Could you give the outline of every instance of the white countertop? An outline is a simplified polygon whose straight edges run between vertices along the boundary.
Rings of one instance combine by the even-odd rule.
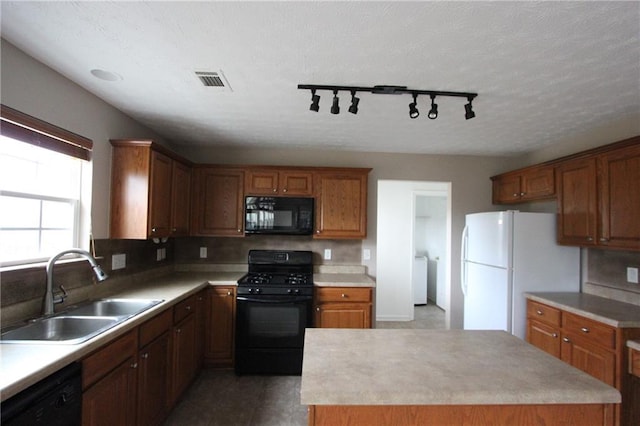
[[[338,273],[314,273],[314,285],[321,287],[375,287],[375,281],[370,277],[364,274]]]
[[[617,390],[503,331],[368,329],[306,329],[301,391],[301,403],[307,405],[457,405],[619,403],[622,398]]]
[[[604,323],[616,328],[636,328],[640,327],[640,306],[635,305],[601,297],[584,293],[562,292],[555,293],[551,292],[545,292],[543,293],[526,293],[525,296],[529,299]]]

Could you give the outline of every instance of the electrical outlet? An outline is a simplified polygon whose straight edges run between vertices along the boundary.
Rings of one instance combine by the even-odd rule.
[[[332,250],[330,249],[325,249],[324,252],[324,260],[331,260],[332,256]]]
[[[113,255],[112,256],[112,270],[116,270],[125,268],[126,266],[126,254],[115,254]]]
[[[629,283],[633,283],[638,284],[639,282],[638,272],[638,268],[632,267],[627,267],[627,280]]]
[[[160,248],[156,250],[156,259],[157,261],[161,261],[162,259],[162,248],[161,250]]]
[[[207,247],[200,247],[200,258],[207,258]]]
[[[363,260],[370,260],[371,258],[371,253],[370,249],[364,249],[363,252]]]
[[[167,259],[166,258],[166,248],[163,247],[161,250],[161,260]]]

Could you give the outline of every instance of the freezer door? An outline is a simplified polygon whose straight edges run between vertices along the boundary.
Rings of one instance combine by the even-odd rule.
[[[511,243],[511,230],[512,212],[507,211],[505,212],[492,212],[471,214],[466,216],[466,227],[467,231],[466,240],[466,246],[463,253],[464,259],[476,263],[495,266],[505,268],[509,267],[509,254]]]
[[[464,262],[466,281],[466,293],[464,301],[464,330],[503,330],[511,332],[511,299],[508,273],[506,269]]]

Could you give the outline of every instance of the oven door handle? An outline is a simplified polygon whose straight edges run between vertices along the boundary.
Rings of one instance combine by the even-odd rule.
[[[271,298],[250,297],[242,296],[237,296],[236,299],[238,301],[242,301],[258,303],[278,304],[287,303],[307,302],[312,300],[314,298],[311,296],[305,296],[291,297],[277,298],[273,299]]]

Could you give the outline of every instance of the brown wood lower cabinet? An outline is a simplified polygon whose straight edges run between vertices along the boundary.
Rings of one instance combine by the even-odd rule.
[[[196,375],[198,363],[196,355],[196,315],[194,315],[197,304],[196,296],[194,295],[175,305],[173,314],[174,324],[172,331],[171,340],[172,352],[170,389],[168,398],[169,400],[168,407],[173,407],[180,396],[187,388]]]
[[[372,328],[372,288],[368,287],[317,287],[315,290],[315,327],[322,328]]]
[[[628,339],[640,337],[640,328],[618,328],[535,301],[527,300],[527,341],[539,348],[561,359],[571,365],[618,389],[622,395],[622,404],[616,407],[613,413],[613,425],[635,425],[639,416],[640,400],[632,394],[630,377],[627,373],[628,355],[625,344]]]
[[[83,360],[83,368],[82,425],[135,425],[137,369],[137,350],[138,334],[136,329],[121,337],[90,355]]]
[[[207,290],[208,294],[208,321],[207,319],[208,330],[205,339],[205,364],[220,367],[233,367],[235,323],[236,286],[212,286]]]

